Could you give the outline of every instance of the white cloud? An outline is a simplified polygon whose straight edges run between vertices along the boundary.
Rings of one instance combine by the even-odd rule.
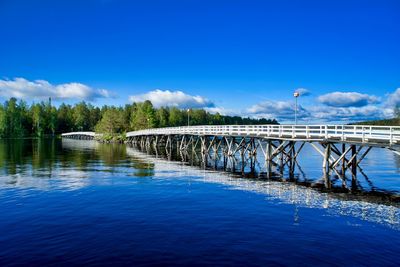
[[[30,81],[23,78],[16,78],[13,80],[0,80],[0,96],[5,98],[14,97],[22,99],[46,99],[50,97],[52,98],[61,100],[68,99],[87,100],[92,101],[100,98],[111,97],[112,94],[108,91],[104,89],[94,89],[86,85],[79,83],[67,83],[54,85],[44,80],[40,80]]]
[[[400,88],[397,88],[396,91],[391,94],[389,94],[385,103],[386,106],[392,108],[396,107],[396,106],[400,105]]]
[[[379,102],[379,98],[375,96],[366,94],[362,94],[357,92],[332,92],[318,97],[318,101],[328,106],[335,107],[361,107],[366,106],[370,104],[378,103]]]
[[[316,105],[308,107],[298,106],[298,119],[307,123],[332,122],[348,123],[358,121],[373,120],[392,117],[393,113],[393,109],[387,108],[383,108],[377,105],[368,105],[360,107],[336,107],[321,105]],[[273,117],[282,123],[294,121],[294,105],[292,102],[278,101],[264,101],[249,108],[241,114],[244,116],[248,115],[252,117],[272,119]]]
[[[247,109],[247,113],[252,116],[261,118],[261,117],[269,119],[275,119],[284,121],[287,120],[294,120],[295,108],[293,103],[285,101],[264,101],[257,104]],[[298,119],[309,117],[308,111],[299,105],[298,108]]]
[[[388,95],[386,100],[381,102],[380,98],[373,95],[363,94],[356,92],[334,92],[320,96],[318,100],[321,104],[315,103],[308,106],[298,106],[298,119],[306,123],[348,123],[360,121],[375,120],[389,118],[394,116],[393,108],[400,104],[400,87],[396,91]],[[248,116],[260,118],[264,117],[269,119],[274,118],[283,123],[292,123],[294,120],[294,105],[293,101],[264,101],[250,107],[240,114],[243,116]],[[307,90],[299,88],[297,92],[309,94]]]
[[[131,96],[129,98],[131,102],[144,102],[142,101],[150,100],[155,107],[159,107],[166,106],[182,108],[211,108],[215,107],[214,103],[207,99],[203,97],[199,96],[193,96],[185,93],[181,91],[177,91],[161,90],[158,89],[144,94]]]
[[[294,91],[300,94],[300,96],[308,96],[312,93],[307,89],[303,88],[299,88]]]
[[[311,115],[310,120],[317,121],[326,121],[331,122],[342,121],[346,123],[349,122],[362,121],[369,120],[373,120],[385,118],[390,116],[390,110],[386,109],[382,109],[381,107],[373,105],[368,105],[361,107],[336,107],[318,106],[310,107],[308,110]]]

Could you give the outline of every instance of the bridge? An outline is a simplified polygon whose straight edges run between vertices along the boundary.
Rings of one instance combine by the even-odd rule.
[[[294,168],[296,160],[305,144],[309,143],[322,157],[322,167],[324,174],[328,174],[332,171],[343,174],[349,169],[355,176],[359,165],[373,147],[388,149],[399,155],[400,137],[400,127],[388,126],[342,125],[225,125],[223,126],[194,126],[151,129],[129,132],[126,135],[128,143],[144,147],[162,146],[170,150],[174,147],[181,151],[199,150],[204,154],[216,154],[220,153],[224,156],[229,157],[241,156],[242,160],[246,157],[255,157],[261,153],[270,167],[276,165],[281,167],[288,166],[290,171]]]
[[[76,139],[81,140],[94,140],[98,137],[100,137],[103,135],[93,132],[71,132],[67,133],[63,133],[62,136],[61,134],[62,138]]]

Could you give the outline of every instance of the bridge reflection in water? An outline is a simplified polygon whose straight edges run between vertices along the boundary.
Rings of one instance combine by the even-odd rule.
[[[259,163],[248,158],[243,162],[237,159],[229,159],[223,162],[223,157],[216,155],[216,157],[201,155],[201,153],[188,154],[181,151],[162,151],[149,147],[132,147],[127,147],[127,155],[131,157],[134,161],[140,161],[153,164],[155,169],[155,178],[169,178],[190,177],[194,179],[199,176],[202,181],[209,183],[216,183],[228,186],[229,189],[252,191],[257,193],[264,194],[266,198],[280,202],[294,205],[293,218],[295,224],[300,218],[296,208],[302,207],[322,209],[326,209],[332,215],[339,215],[352,216],[368,221],[383,224],[396,229],[400,229],[400,208],[397,202],[387,202],[378,197],[368,194],[343,194],[325,190],[321,191],[314,188],[300,185],[296,182],[296,176],[287,180],[282,178],[281,173],[275,173],[267,179],[258,179],[264,175],[257,170]],[[307,185],[312,185],[312,182],[308,182]],[[256,179],[248,179],[250,178],[259,177]],[[220,171],[225,169],[227,172]],[[323,184],[332,182],[324,182]]]
[[[320,153],[315,144],[307,142],[300,143],[265,140],[256,140],[252,138],[237,138],[231,137],[231,141],[215,137],[211,139],[199,137],[196,142],[204,142],[199,148],[194,144],[189,148],[191,142],[171,137],[169,141],[155,138],[146,137],[134,140],[133,145],[148,151],[153,151],[156,155],[162,153],[169,159],[178,159],[191,164],[213,169],[227,171],[251,178],[265,178],[295,182],[295,183],[330,191],[377,195],[383,198],[387,197],[391,200],[398,200],[398,196],[384,193],[397,192],[390,189],[378,188],[367,175],[360,165],[361,159],[348,170],[347,163],[352,162],[354,157],[347,160],[344,153],[343,158],[335,159],[336,162],[344,160],[341,168],[332,167],[322,172],[320,179],[308,179],[299,162],[303,160],[312,162],[315,166],[319,165],[320,158],[313,158],[312,154]],[[275,151],[279,151],[274,160],[266,158],[270,153],[264,153],[263,147],[276,148]],[[385,158],[388,150],[377,148]],[[296,157],[301,150],[304,157]],[[367,160],[368,164],[371,165],[371,161]],[[349,151],[352,146],[345,150]],[[254,141],[259,142],[257,146]],[[364,147],[360,146],[359,151]]]

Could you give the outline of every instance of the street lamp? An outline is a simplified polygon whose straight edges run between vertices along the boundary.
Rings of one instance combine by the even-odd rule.
[[[295,91],[293,95],[294,95],[295,99],[295,125],[297,125],[297,108],[298,110],[297,105],[297,99],[300,95],[300,93],[296,91]]]
[[[187,109],[187,126],[190,126],[190,109]]]

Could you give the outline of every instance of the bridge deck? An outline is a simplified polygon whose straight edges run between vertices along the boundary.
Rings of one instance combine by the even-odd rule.
[[[94,132],[70,132],[68,133],[63,133],[62,136],[63,137],[71,136],[76,135],[83,135],[95,137],[96,135],[96,133]]]
[[[77,139],[92,140],[102,136],[102,134],[100,134],[93,132],[70,132],[68,133],[64,133],[61,135],[63,139],[64,138]]]
[[[305,141],[323,141],[353,143],[361,143],[371,145],[378,145],[385,146],[400,145],[400,127],[392,126],[338,125],[226,125],[222,126],[199,126],[175,127],[151,129],[129,132],[127,134],[127,138],[152,135],[189,135],[212,136],[245,136],[269,139],[294,140]]]

